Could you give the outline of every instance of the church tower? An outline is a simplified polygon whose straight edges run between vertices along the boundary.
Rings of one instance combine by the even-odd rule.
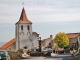
[[[15,24],[15,28],[16,30],[15,34],[16,42],[16,49],[22,48],[23,49],[28,47],[28,45],[31,45],[29,43],[32,38],[31,39],[32,31],[32,22],[28,20],[28,18],[25,11],[24,7],[23,7],[19,21]],[[27,44],[27,42],[28,42],[28,43]]]

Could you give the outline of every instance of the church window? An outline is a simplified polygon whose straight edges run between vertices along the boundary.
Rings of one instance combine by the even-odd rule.
[[[29,24],[27,27],[28,30],[30,30]]]
[[[23,25],[21,25],[21,30],[23,30]]]

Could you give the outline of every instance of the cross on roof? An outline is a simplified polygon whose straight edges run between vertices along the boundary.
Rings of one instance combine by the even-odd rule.
[[[24,2],[22,4],[24,8],[25,3],[24,5]]]

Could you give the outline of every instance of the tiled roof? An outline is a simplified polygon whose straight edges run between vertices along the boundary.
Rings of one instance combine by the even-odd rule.
[[[2,46],[1,45],[0,49],[5,49],[12,45],[12,44],[16,42],[15,38],[14,38]]]
[[[36,34],[38,36],[40,35],[36,32],[32,32],[32,34]]]
[[[28,20],[26,13],[24,8],[23,7],[21,14],[19,21],[15,24],[21,23],[25,23],[32,24],[32,22]]]
[[[42,45],[43,47],[45,42],[48,38],[45,38],[47,39],[44,39],[41,41]],[[52,41],[51,39],[50,44],[54,39],[52,37]]]
[[[66,34],[68,37],[69,38],[76,38],[80,33],[70,33]]]

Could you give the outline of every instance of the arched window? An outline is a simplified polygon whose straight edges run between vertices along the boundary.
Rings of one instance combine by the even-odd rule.
[[[29,24],[27,27],[28,30],[30,30]]]
[[[21,30],[23,30],[23,25],[21,25]]]

